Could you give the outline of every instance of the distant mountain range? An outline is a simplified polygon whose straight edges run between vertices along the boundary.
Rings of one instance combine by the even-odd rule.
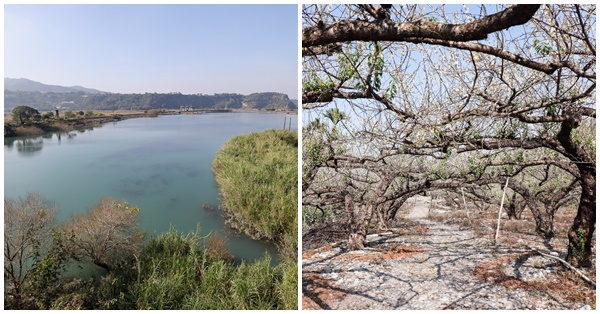
[[[87,88],[79,86],[72,86],[68,87],[56,85],[49,85],[27,79],[23,78],[16,79],[10,78],[4,78],[4,89],[11,91],[36,92],[40,92],[44,93],[46,92],[65,93],[73,92],[96,93],[105,93],[95,89]]]
[[[4,110],[9,111],[20,105],[26,105],[41,111],[53,110],[57,107],[74,110],[133,110],[164,109],[179,109],[183,107],[190,107],[198,109],[252,109],[277,111],[282,110],[294,110],[298,108],[298,100],[290,100],[286,94],[270,92],[245,95],[230,93],[207,95],[202,94],[188,95],[177,93],[155,93],[133,94],[122,94],[103,92],[98,90],[79,86],[68,87],[55,85],[48,85],[26,79],[18,79],[4,78]]]

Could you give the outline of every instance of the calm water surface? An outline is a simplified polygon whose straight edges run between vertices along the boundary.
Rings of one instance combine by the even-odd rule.
[[[297,115],[244,113],[213,113],[198,115],[180,115],[133,119],[103,125],[92,130],[76,131],[65,134],[47,134],[42,137],[4,139],[5,198],[25,197],[30,190],[40,193],[59,207],[59,220],[65,220],[73,214],[88,211],[103,195],[124,200],[139,208],[142,218],[141,227],[149,236],[167,231],[172,227],[181,232],[194,232],[198,223],[203,236],[214,230],[224,233],[225,228],[221,210],[203,208],[204,203],[214,209],[219,207],[219,196],[211,165],[218,151],[226,141],[235,136],[263,130],[283,128],[284,117],[293,118],[292,126],[297,126]],[[261,258],[267,250],[272,256],[276,256],[276,250],[273,245],[237,236],[228,235],[231,252],[239,258],[250,260]]]

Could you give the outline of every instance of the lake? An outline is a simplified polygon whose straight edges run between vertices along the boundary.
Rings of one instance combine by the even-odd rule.
[[[87,211],[104,196],[125,200],[140,209],[142,230],[146,232],[148,238],[173,228],[184,233],[194,232],[199,223],[202,237],[215,229],[226,235],[223,215],[219,208],[219,194],[211,167],[216,154],[226,141],[235,136],[270,129],[283,129],[284,119],[292,120],[292,129],[297,130],[297,115],[280,114],[239,113],[210,113],[197,115],[167,115],[154,118],[140,118],[111,123],[88,130],[73,131],[66,133],[50,133],[40,137],[14,138],[4,139],[4,186],[5,198],[26,197],[27,191],[38,192],[48,200],[54,201],[59,209],[59,221],[64,221],[74,214]],[[275,258],[277,254],[274,245],[228,234],[231,252],[239,259],[253,260],[263,257],[266,250]]]

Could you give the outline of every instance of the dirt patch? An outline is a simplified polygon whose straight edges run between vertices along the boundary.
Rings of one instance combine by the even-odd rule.
[[[329,243],[324,246],[320,248],[305,251],[302,255],[302,259],[309,259],[313,257],[314,255],[331,250],[332,249],[342,243],[338,242],[336,243]]]
[[[413,257],[416,253],[421,253],[425,250],[414,246],[409,246],[399,245],[397,246],[385,251],[357,251],[349,252],[345,254],[335,257],[334,260],[343,261],[373,261],[382,260],[399,259]]]
[[[418,225],[413,228],[415,232],[420,233],[422,234],[427,232],[427,229],[424,228]]]
[[[479,281],[484,282],[492,283],[501,284],[508,282],[508,285],[512,285],[514,289],[516,287],[514,281],[519,281],[516,277],[507,275],[504,270],[505,265],[509,265],[511,261],[515,260],[519,257],[524,256],[524,254],[510,254],[496,259],[488,262],[482,263],[475,268],[473,274]]]
[[[510,290],[521,289],[532,291],[543,292],[550,295],[554,298],[563,302],[572,303],[596,304],[596,295],[594,290],[578,278],[576,274],[568,270],[561,269],[555,272],[544,280],[525,281],[514,276],[506,274],[504,266],[514,264],[516,260],[531,254],[530,252],[525,254],[513,254],[504,256],[496,260],[483,263],[477,266],[473,272],[473,274],[479,281],[498,284]],[[592,279],[595,280],[595,275]]]
[[[321,274],[313,272],[302,273],[303,290],[302,303],[302,310],[313,310],[330,309],[329,305],[341,301],[346,295],[346,293],[330,285],[328,280],[325,279]]]

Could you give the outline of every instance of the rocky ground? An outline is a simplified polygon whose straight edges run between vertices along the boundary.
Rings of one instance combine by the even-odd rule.
[[[479,236],[468,228],[438,222],[427,218],[429,207],[418,201],[399,224],[388,232],[368,235],[368,246],[364,250],[348,251],[344,242],[331,243],[321,248],[303,252],[303,309],[365,309],[380,310],[403,309],[595,309],[595,289],[572,289],[586,284],[578,280],[576,275],[563,269],[557,261],[543,257],[529,249],[521,239],[505,239],[495,246],[491,236]]]

